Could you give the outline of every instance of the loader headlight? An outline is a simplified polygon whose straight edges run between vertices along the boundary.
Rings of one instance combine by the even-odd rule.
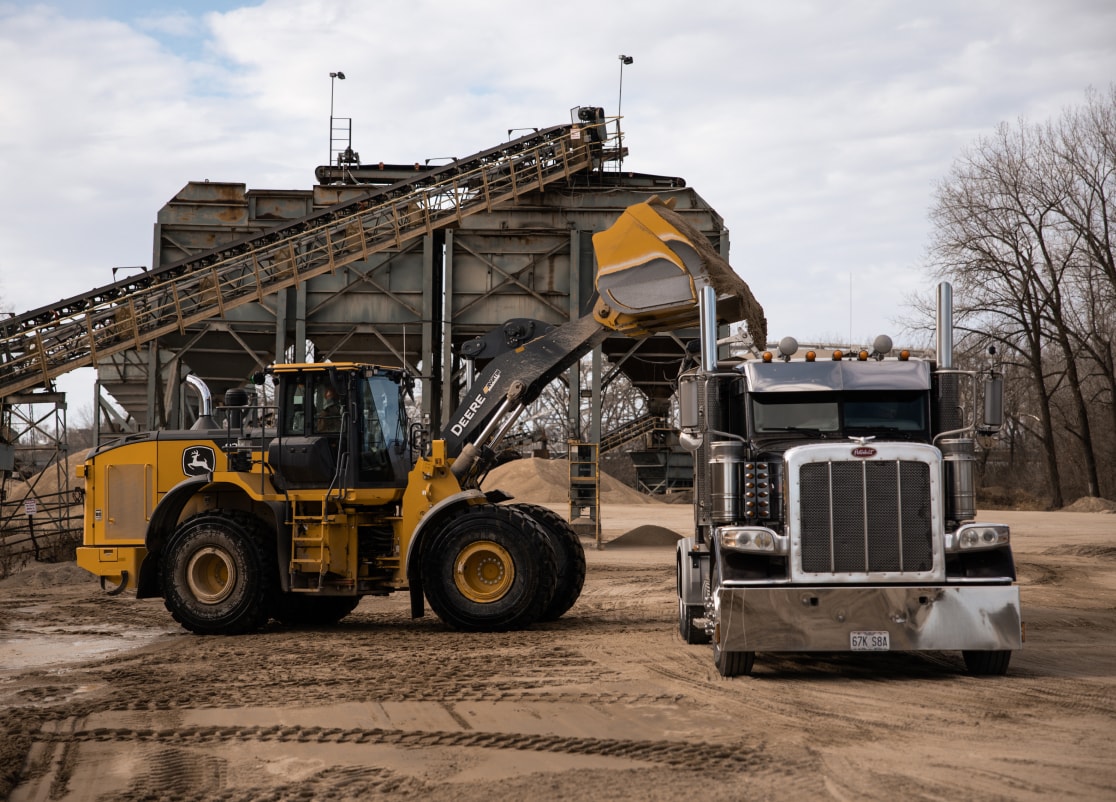
[[[988,524],[975,523],[962,525],[949,539],[947,535],[947,551],[955,552],[997,548],[1010,543],[1010,527],[1005,524]]]
[[[751,553],[780,554],[785,553],[785,539],[765,527],[721,527],[718,531],[718,535],[722,548]]]

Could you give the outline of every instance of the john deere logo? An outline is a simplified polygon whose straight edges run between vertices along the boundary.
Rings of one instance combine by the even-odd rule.
[[[866,458],[875,456],[878,452],[875,448],[867,446],[858,446],[860,447],[853,448],[851,452],[852,456],[860,458]]]
[[[209,446],[191,446],[184,450],[182,460],[182,469],[184,474],[188,476],[198,476],[214,472],[215,467],[215,451]]]

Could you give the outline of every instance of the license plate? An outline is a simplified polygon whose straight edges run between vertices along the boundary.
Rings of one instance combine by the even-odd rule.
[[[855,631],[850,633],[850,649],[853,651],[890,651],[890,640],[888,631]]]

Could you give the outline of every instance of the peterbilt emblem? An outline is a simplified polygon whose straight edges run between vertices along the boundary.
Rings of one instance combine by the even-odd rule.
[[[877,452],[875,448],[868,446],[859,446],[851,450],[852,457],[865,458],[876,456]]]
[[[184,450],[182,457],[182,469],[184,474],[188,476],[198,476],[214,472],[215,467],[215,451],[209,446],[190,446]]]

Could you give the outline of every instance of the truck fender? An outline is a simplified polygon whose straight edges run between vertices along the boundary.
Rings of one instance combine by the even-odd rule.
[[[438,530],[442,522],[464,508],[476,504],[478,499],[487,500],[484,492],[474,489],[467,489],[449,496],[433,505],[420,520],[411,536],[406,555],[406,571],[410,593],[411,609],[412,618],[424,617],[424,596],[421,581],[421,565],[424,548],[431,535]]]
[[[703,583],[709,576],[710,555],[705,548],[697,548],[695,538],[687,537],[679,540],[677,546],[677,595],[686,605],[704,606]]]

